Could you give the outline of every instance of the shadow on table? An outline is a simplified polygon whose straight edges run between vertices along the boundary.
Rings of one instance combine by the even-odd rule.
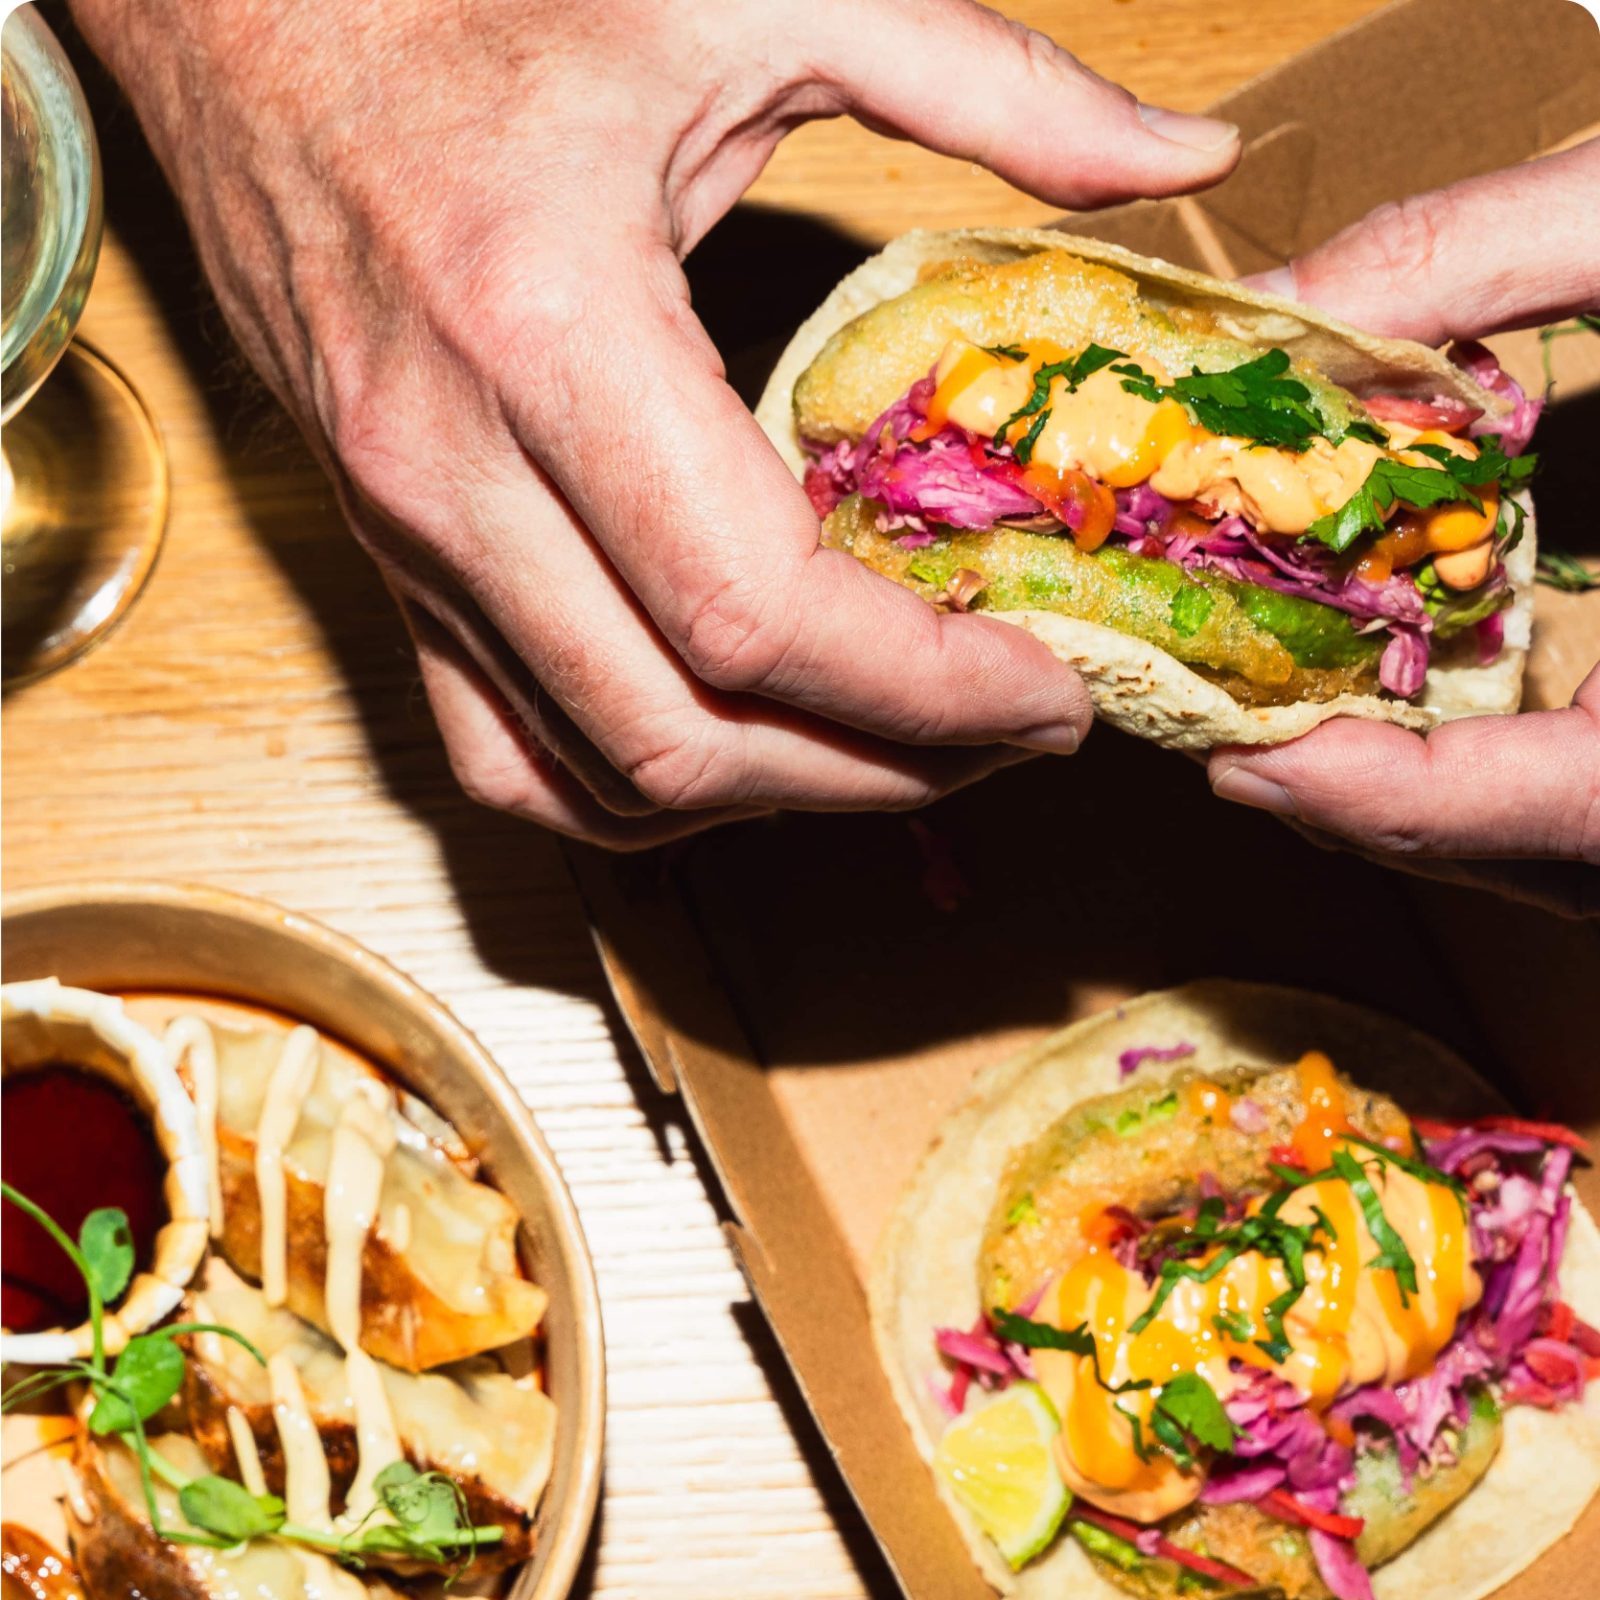
[[[421,688],[409,639],[378,573],[344,527],[328,485],[293,426],[234,345],[205,281],[180,212],[120,93],[63,23],[61,31],[85,85],[103,150],[108,219],[167,321],[176,346],[206,404],[252,530],[317,620],[359,712],[374,769],[392,796],[437,835],[462,915],[485,967],[509,982],[559,990],[600,1003],[621,1052],[627,1079],[664,1157],[674,1149],[667,1130],[677,1124],[704,1186],[726,1217],[725,1202],[676,1098],[656,1089],[605,986],[556,840],[540,829],[469,803],[455,783]],[[865,252],[836,233],[802,218],[742,206],[705,240],[688,269],[697,310],[728,357],[730,383],[752,400],[787,332]],[[871,1594],[897,1592],[881,1556],[831,1462],[772,1334],[753,1306],[740,1306],[735,1318],[808,1460],[817,1487]],[[603,1497],[574,1595],[591,1595],[605,1506]],[[536,954],[528,938],[529,906],[537,903],[546,926]],[[270,499],[259,492],[263,478],[274,480]]]

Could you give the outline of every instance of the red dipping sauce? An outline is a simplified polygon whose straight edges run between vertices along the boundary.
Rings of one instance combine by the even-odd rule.
[[[162,1189],[166,1167],[148,1117],[127,1094],[97,1075],[63,1062],[33,1069],[6,1080],[0,1090],[0,1170],[7,1182],[41,1207],[74,1240],[86,1215],[99,1207],[118,1206],[128,1215],[138,1269],[148,1268],[153,1258],[155,1236],[168,1217]],[[76,1267],[43,1228],[8,1203],[0,1206],[0,1318],[11,1331],[26,1332],[79,1325],[88,1314],[86,1291]]]

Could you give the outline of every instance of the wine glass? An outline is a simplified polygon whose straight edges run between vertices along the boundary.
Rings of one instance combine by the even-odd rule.
[[[3,580],[0,584],[0,673],[7,687],[56,669],[103,636],[130,606],[155,561],[167,515],[167,469],[159,433],[140,399],[109,360],[73,337],[97,264],[103,227],[99,154],[86,103],[73,68],[32,4],[8,14],[0,31],[0,483],[3,500]]]

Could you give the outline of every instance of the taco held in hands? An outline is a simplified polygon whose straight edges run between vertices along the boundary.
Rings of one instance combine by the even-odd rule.
[[[1180,747],[1289,739],[1335,713],[1429,727],[1443,716],[1516,709],[1528,639],[1535,540],[1525,487],[1535,459],[1524,453],[1538,410],[1480,346],[1459,348],[1453,360],[1414,343],[1374,338],[1299,306],[1101,244],[1044,230],[908,234],[850,275],[799,332],[780,363],[757,413],[824,517],[824,540],[942,607],[996,614],[1027,628],[1084,675],[1099,714],[1132,732]]]
[[[1600,1479],[1600,1235],[1566,1186],[1580,1140],[1568,1130],[1493,1114],[1494,1096],[1448,1051],[1384,1019],[1316,996],[1235,984],[1207,984],[1144,999],[1080,1025],[978,1078],[972,1100],[947,1124],[892,1219],[872,1286],[874,1331],[903,1410],[984,1572],[999,1589],[1043,1600],[1205,1594],[1303,1600],[1466,1600],[1495,1591],[1573,1526]],[[1407,1113],[1419,1094],[1450,1117],[1436,1123]]]

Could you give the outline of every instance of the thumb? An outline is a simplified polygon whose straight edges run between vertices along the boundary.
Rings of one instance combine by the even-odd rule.
[[[1097,207],[1133,197],[1170,195],[1214,183],[1231,171],[1241,153],[1237,128],[1228,123],[1143,105],[1125,90],[1098,76],[1045,36],[966,0],[876,0],[871,4],[806,8],[807,52],[816,72],[833,83],[847,108],[864,120],[940,152],[976,161],[1029,192],[1064,207]]]
[[[1446,724],[1423,738],[1394,726],[1341,718],[1327,722],[1300,739],[1266,750],[1221,749],[1210,757],[1209,777],[1218,796],[1278,813],[1380,852],[1438,857],[1547,858],[1600,863],[1600,669],[1597,665],[1566,709],[1515,716],[1470,718]]]
[[[1600,305],[1600,141],[1598,137],[1564,152],[1381,206],[1290,266],[1249,279],[1252,286],[1317,305],[1358,326],[1435,345],[1512,328],[1554,322]]]

